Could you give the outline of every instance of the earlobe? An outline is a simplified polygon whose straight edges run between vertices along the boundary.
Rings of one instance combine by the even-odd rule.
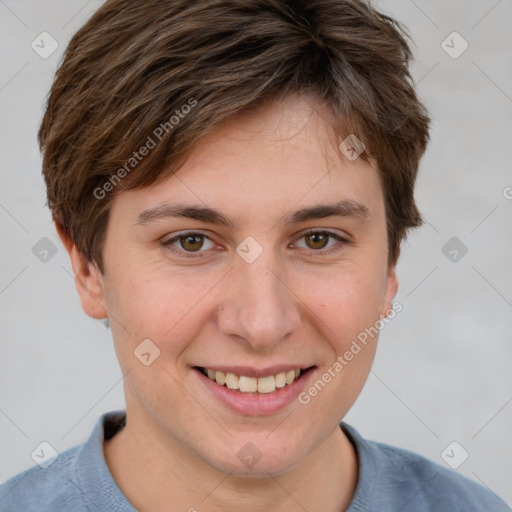
[[[389,267],[386,280],[384,299],[381,312],[381,318],[387,317],[392,308],[393,300],[397,293],[399,285],[394,265],[393,267]]]
[[[95,263],[87,261],[62,226],[56,224],[57,232],[70,258],[74,276],[75,276],[75,284],[84,312],[89,316],[96,319],[103,319],[107,318],[107,312],[105,307],[104,288],[103,276]]]

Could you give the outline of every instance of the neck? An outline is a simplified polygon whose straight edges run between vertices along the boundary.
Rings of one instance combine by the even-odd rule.
[[[170,510],[224,512],[244,510],[250,512],[269,510],[280,512],[295,510],[322,510],[326,512],[339,512],[347,509],[354,493],[357,482],[358,466],[355,449],[340,428],[335,429],[327,439],[296,467],[281,475],[273,475],[263,478],[249,478],[226,474],[218,471],[194,454],[190,453],[169,438],[147,435],[147,429],[138,424],[130,417],[125,428],[104,444],[105,459],[114,479],[127,498],[137,510],[157,512]]]

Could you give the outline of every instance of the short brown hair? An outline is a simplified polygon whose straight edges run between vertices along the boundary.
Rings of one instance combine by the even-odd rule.
[[[395,262],[408,229],[422,224],[413,194],[419,162],[428,142],[429,117],[417,97],[408,68],[412,56],[405,29],[397,21],[376,11],[364,0],[108,0],[72,38],[52,86],[39,134],[48,199],[54,220],[65,230],[88,261],[94,261],[103,270],[101,251],[114,192],[144,187],[177,170],[196,143],[222,122],[250,108],[293,92],[312,94],[332,109],[340,135],[356,134],[367,146],[362,158],[373,157],[377,161],[385,198],[390,262]],[[146,146],[144,159],[137,152]],[[163,137],[156,144],[156,132]]]

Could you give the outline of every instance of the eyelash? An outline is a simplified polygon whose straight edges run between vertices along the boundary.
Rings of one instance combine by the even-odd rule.
[[[169,239],[162,242],[162,245],[180,256],[187,258],[201,257],[203,253],[208,252],[203,250],[195,251],[188,251],[174,247],[172,244],[182,239],[192,236],[197,236],[202,237],[214,243],[216,243],[207,235],[199,231],[189,231],[180,233]],[[313,235],[326,235],[330,238],[332,238],[343,245],[349,245],[353,244],[350,240],[334,232],[326,230],[321,230],[311,229],[301,234],[298,240]],[[342,248],[337,245],[324,250],[309,249],[309,250],[313,256],[321,256],[340,249]]]

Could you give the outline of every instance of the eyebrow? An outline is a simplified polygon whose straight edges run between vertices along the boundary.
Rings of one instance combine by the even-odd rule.
[[[138,225],[144,225],[156,220],[181,217],[218,225],[233,229],[235,224],[231,218],[216,210],[208,207],[191,205],[169,204],[164,204],[153,208],[148,209],[140,213],[135,224]],[[312,220],[320,219],[332,216],[353,217],[363,221],[370,219],[370,213],[368,208],[364,205],[354,200],[348,199],[344,199],[335,204],[329,205],[316,205],[298,210],[284,217],[284,224],[294,224]]]
[[[285,218],[285,224],[297,223],[334,216],[349,217],[354,217],[361,220],[368,220],[370,217],[369,209],[364,205],[354,200],[344,199],[333,205],[317,205],[299,210],[290,215]]]

